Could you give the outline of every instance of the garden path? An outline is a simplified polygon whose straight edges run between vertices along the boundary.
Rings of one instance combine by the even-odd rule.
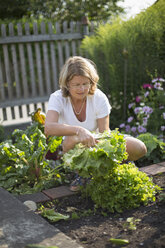
[[[74,240],[71,239],[61,232],[56,228],[51,226],[48,222],[32,211],[20,201],[11,194],[4,189],[0,188],[0,197],[1,201],[0,208],[0,248],[26,248],[27,245],[32,244],[42,245],[46,247],[51,246],[56,246],[59,248],[83,248],[82,246],[77,244]]]

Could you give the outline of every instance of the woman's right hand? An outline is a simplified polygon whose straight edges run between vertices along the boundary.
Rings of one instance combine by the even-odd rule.
[[[63,147],[63,151],[64,153],[70,151],[68,150],[73,149],[76,144],[81,143],[89,147],[94,146],[97,142],[94,138],[92,134],[88,130],[81,127],[78,127],[76,133],[78,134],[71,136],[65,136],[65,138],[62,144],[64,145],[62,145]]]
[[[82,144],[87,146],[90,147],[95,146],[96,142],[96,141],[91,132],[84,128],[80,127],[78,127],[77,130],[77,143],[82,143]]]

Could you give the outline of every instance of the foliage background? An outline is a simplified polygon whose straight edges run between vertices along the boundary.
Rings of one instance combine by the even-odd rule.
[[[113,111],[111,115],[111,129],[116,127],[127,118],[126,107],[132,97],[138,95],[138,92],[144,83],[150,83],[154,76],[161,77],[165,76],[165,18],[165,2],[161,0],[143,12],[142,12],[133,19],[133,17],[127,21],[123,21],[119,18],[111,23],[107,23],[106,25],[100,25],[95,35],[85,38],[82,43],[82,50],[88,53],[88,57],[96,63],[100,77],[100,85],[103,91],[109,96]]]
[[[5,0],[7,1],[0,0],[0,19],[16,19],[21,18],[24,16],[30,17],[31,16],[39,17],[41,15],[46,18],[50,18],[56,21],[61,21],[59,22],[68,21],[80,21],[84,15],[88,15],[89,19],[96,20],[107,20],[111,15],[118,14],[123,12],[123,8],[118,6],[117,3],[119,0],[79,0],[49,0]]]

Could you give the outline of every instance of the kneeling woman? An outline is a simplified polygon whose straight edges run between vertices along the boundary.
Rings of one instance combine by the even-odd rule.
[[[65,136],[63,144],[63,152],[66,152],[74,147],[76,143],[81,143],[89,147],[94,146],[97,142],[91,132],[97,130],[102,133],[106,130],[109,131],[109,117],[111,109],[108,99],[104,93],[96,87],[99,79],[95,64],[91,61],[85,58],[79,56],[75,56],[69,58],[64,65],[60,73],[59,83],[60,89],[51,94],[48,105],[48,110],[45,123],[45,134],[55,136]],[[128,160],[134,161],[137,160],[145,155],[147,151],[146,147],[143,142],[133,137],[126,136],[126,150],[128,154]]]

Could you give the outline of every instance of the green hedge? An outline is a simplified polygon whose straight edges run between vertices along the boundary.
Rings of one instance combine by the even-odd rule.
[[[149,8],[144,12],[142,12],[134,18],[129,19],[127,22],[120,19],[117,19],[112,22],[105,25],[100,25],[95,35],[85,38],[82,43],[82,50],[86,52],[90,58],[96,63],[100,77],[100,85],[102,89],[110,98],[113,109],[111,116],[111,127],[116,127],[126,118],[125,111],[127,105],[132,97],[137,95],[143,83],[149,83],[153,77],[165,77],[165,30],[165,4],[164,0],[161,0]]]

